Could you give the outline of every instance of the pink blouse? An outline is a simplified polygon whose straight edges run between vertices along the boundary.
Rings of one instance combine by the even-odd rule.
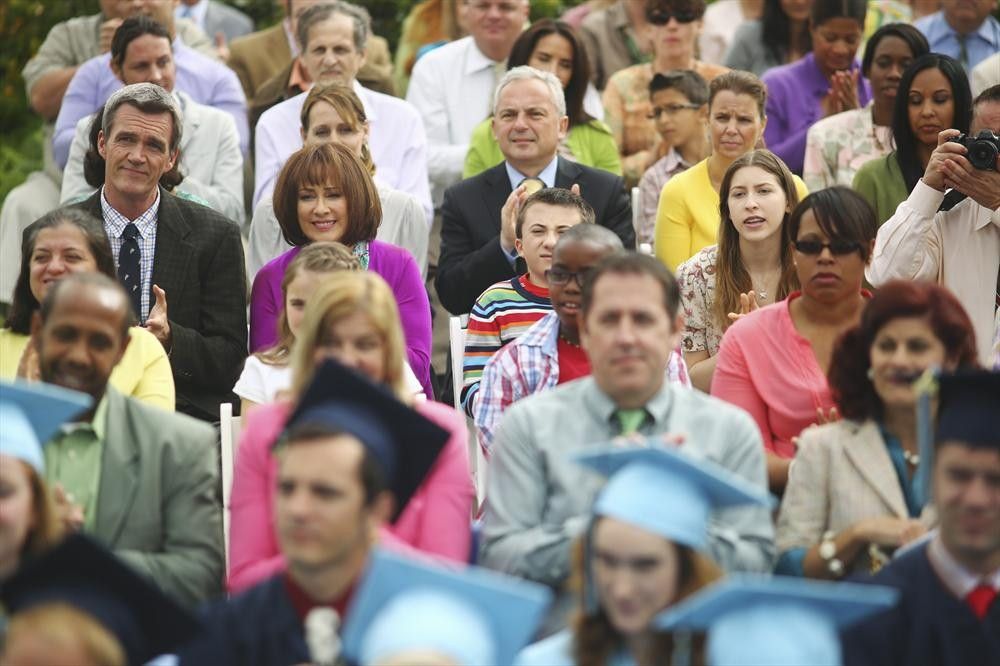
[[[821,371],[809,341],[796,330],[790,314],[790,304],[801,292],[793,292],[786,300],[762,308],[734,323],[723,336],[711,385],[711,394],[744,409],[755,419],[761,432],[766,450],[785,459],[795,457],[795,447],[792,441],[807,427],[817,422],[817,408],[829,411],[834,405],[825,374]]]
[[[284,569],[285,562],[277,541],[273,510],[277,481],[277,461],[271,454],[271,448],[283,429],[291,408],[291,403],[281,402],[256,407],[248,416],[242,430],[235,466],[231,499],[229,591],[234,593],[246,589]],[[451,436],[424,482],[410,500],[396,522],[382,529],[382,539],[393,543],[400,541],[422,552],[464,562],[468,559],[471,541],[471,520],[474,496],[468,457],[468,432],[463,418],[452,407],[428,401],[415,405],[416,411],[450,432]]]

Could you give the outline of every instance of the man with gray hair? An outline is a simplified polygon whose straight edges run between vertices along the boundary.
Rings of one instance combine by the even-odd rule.
[[[432,212],[426,162],[427,140],[420,117],[415,108],[405,101],[362,87],[356,76],[365,60],[367,40],[370,34],[370,18],[366,10],[347,2],[318,4],[306,10],[298,20],[298,37],[301,47],[301,60],[310,81],[308,88],[318,83],[341,83],[352,88],[364,107],[369,127],[368,143],[379,180],[392,187],[412,195],[423,205],[429,221]],[[303,146],[299,117],[308,92],[303,92],[269,109],[260,116],[255,131],[255,185],[252,206],[256,207],[261,198],[271,193],[280,170],[290,155]]]
[[[76,206],[102,219],[111,244],[119,278],[125,288],[139,322],[158,338],[170,356],[176,389],[177,410],[211,422],[218,418],[220,402],[235,400],[230,394],[246,356],[246,281],[242,243],[238,226],[210,208],[172,195],[159,186],[159,179],[177,162],[182,130],[180,114],[173,96],[157,84],[141,83],[121,88],[107,100],[97,147],[105,162],[105,182],[102,188]]]
[[[597,224],[608,228],[620,237],[627,250],[636,247],[631,208],[622,178],[607,172],[580,165],[557,154],[569,127],[563,90],[557,78],[550,73],[523,66],[507,71],[494,92],[492,129],[506,161],[449,188],[445,193],[442,208],[441,254],[435,285],[442,304],[454,314],[468,313],[480,293],[492,284],[516,274],[517,253],[514,248],[514,224],[520,202],[541,187],[575,188],[595,211]]]

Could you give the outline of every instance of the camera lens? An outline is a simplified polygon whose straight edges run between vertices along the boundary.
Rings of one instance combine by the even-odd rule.
[[[996,168],[998,153],[998,149],[987,140],[978,140],[970,143],[967,155],[969,162],[976,168],[982,170],[992,170]]]

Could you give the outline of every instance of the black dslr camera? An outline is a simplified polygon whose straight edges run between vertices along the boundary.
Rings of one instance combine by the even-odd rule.
[[[1000,138],[990,130],[981,130],[976,138],[964,134],[950,140],[967,147],[967,158],[974,168],[981,170],[1000,170],[997,166],[997,160],[1000,153]]]

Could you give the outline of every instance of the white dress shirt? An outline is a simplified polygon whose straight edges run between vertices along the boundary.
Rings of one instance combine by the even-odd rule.
[[[959,599],[965,599],[979,584],[985,584],[1000,592],[1000,568],[989,574],[983,575],[968,570],[950,554],[938,535],[929,542],[927,550],[927,555],[932,567],[941,579],[945,586]]]
[[[413,195],[423,206],[427,216],[428,229],[433,215],[427,172],[427,138],[417,110],[406,101],[364,88],[355,80],[352,86],[362,103],[368,120],[370,130],[368,143],[379,179],[393,188]],[[272,192],[279,172],[289,157],[302,147],[300,113],[308,93],[301,93],[271,108],[261,115],[255,130],[255,182],[253,209],[262,198]]]
[[[893,216],[879,229],[871,262],[865,272],[870,283],[877,287],[892,279],[903,279],[935,281],[950,289],[964,306],[974,325],[980,361],[988,367],[992,357],[991,349],[994,330],[995,297],[1000,259],[1000,210],[990,210],[969,199],[964,200],[948,211],[936,212],[945,195],[920,180],[908,198],[900,204]]]
[[[441,46],[421,57],[414,66],[407,93],[407,100],[416,107],[423,121],[428,141],[428,171],[433,187],[433,201],[439,206],[445,189],[460,180],[473,129],[490,115],[493,91],[497,81],[495,68],[499,65],[480,51],[471,35]]]

